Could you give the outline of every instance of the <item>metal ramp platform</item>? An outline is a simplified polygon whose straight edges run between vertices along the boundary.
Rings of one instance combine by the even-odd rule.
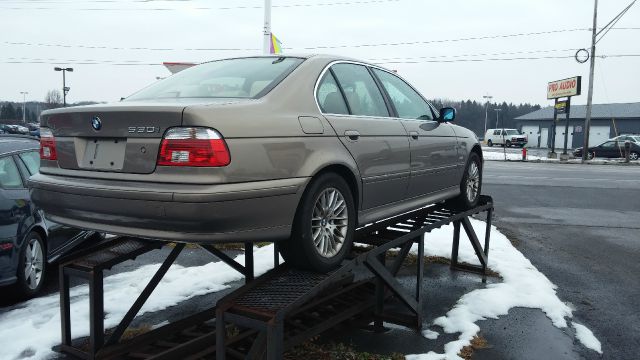
[[[127,340],[119,341],[122,335],[164,274],[183,248],[184,243],[176,246],[117,328],[112,331],[108,340],[104,342],[102,291],[102,271],[93,271],[95,289],[91,301],[100,305],[92,310],[90,346],[84,350],[71,346],[70,323],[64,320],[64,312],[69,310],[68,284],[61,293],[61,309],[63,313],[61,351],[79,358],[94,359],[280,359],[285,351],[341,323],[350,322],[359,327],[373,323],[372,330],[382,330],[384,322],[398,324],[416,329],[422,328],[422,290],[424,261],[416,261],[416,289],[408,289],[400,285],[395,277],[415,244],[418,259],[424,258],[424,234],[448,224],[454,224],[451,264],[452,269],[471,271],[486,275],[493,204],[491,197],[481,196],[479,205],[472,209],[462,211],[442,205],[429,206],[358,229],[354,240],[359,245],[338,269],[326,274],[292,269],[284,263],[253,280],[252,243],[245,244],[246,265],[238,264],[214,246],[202,247],[245,275],[247,283],[222,298],[216,305],[202,312]],[[109,244],[98,246],[95,251],[89,250],[75,256],[60,267],[61,278],[70,274],[78,275],[76,267],[89,259],[102,258],[104,252],[112,253],[119,245],[120,237]],[[480,262],[480,266],[458,263],[458,255],[461,227],[465,231]],[[483,247],[473,229],[468,217],[486,212],[486,233]],[[144,246],[132,253],[137,253],[161,242],[126,238],[124,241],[140,241]],[[132,259],[131,254],[121,254],[111,259],[109,264],[121,259]],[[406,309],[401,312],[390,310],[392,303]],[[95,280],[96,273],[100,275],[100,280]]]

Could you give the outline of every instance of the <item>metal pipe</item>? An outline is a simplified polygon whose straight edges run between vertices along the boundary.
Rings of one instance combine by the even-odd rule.
[[[271,44],[271,0],[265,0],[264,7],[264,18],[263,41],[263,53],[266,55],[270,54]]]

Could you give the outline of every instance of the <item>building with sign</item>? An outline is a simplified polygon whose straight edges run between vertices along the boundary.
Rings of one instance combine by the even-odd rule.
[[[612,137],[622,134],[640,134],[640,102],[634,103],[600,104],[593,104],[589,142],[590,146],[599,144]],[[528,147],[551,148],[553,127],[554,107],[550,106],[545,108],[526,114],[515,119],[520,130],[528,136]],[[586,113],[586,105],[572,105],[570,107],[568,148],[582,147],[584,138],[584,125]],[[564,143],[565,121],[564,114],[557,123],[555,145],[556,151],[563,148]]]

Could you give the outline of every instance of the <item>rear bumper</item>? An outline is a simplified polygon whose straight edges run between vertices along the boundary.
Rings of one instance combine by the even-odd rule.
[[[260,241],[273,241],[288,238],[297,206],[308,178],[297,178],[229,184],[209,185],[191,185],[100,180],[94,180],[38,174],[30,178],[31,197],[35,204],[44,210],[53,221],[67,225],[89,230],[171,241],[205,243]]]

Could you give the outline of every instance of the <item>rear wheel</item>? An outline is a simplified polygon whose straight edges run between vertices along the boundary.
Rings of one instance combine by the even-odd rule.
[[[587,152],[587,159],[590,160],[594,159],[595,157],[595,153],[593,152]]]
[[[640,154],[639,154],[636,152],[631,152],[629,155],[629,159],[632,160],[638,160],[640,158]]]
[[[469,157],[460,186],[460,193],[457,197],[447,201],[447,205],[457,208],[466,209],[474,207],[478,204],[482,185],[482,167],[481,160],[478,154],[472,151],[469,156]]]
[[[26,241],[23,245],[20,251],[18,267],[17,280],[15,287],[17,295],[24,298],[32,297],[40,291],[45,281],[46,271],[45,251],[44,242],[40,235],[35,232],[30,232],[27,236]]]
[[[350,250],[352,244],[356,220],[355,206],[352,194],[348,185],[344,179],[335,173],[326,173],[313,180],[305,192],[295,217],[292,232],[292,237],[282,244],[282,254],[286,262],[294,267],[323,272],[327,272],[340,265],[342,261]]]

